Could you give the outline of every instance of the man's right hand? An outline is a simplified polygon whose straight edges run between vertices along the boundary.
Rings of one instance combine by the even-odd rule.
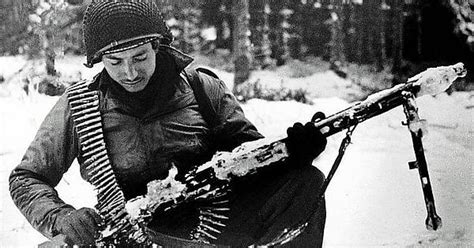
[[[99,233],[100,227],[103,222],[102,218],[98,215],[96,211],[90,208],[83,208],[71,211],[64,215],[58,216],[55,225],[55,229],[60,233],[66,236],[64,241],[70,245],[82,245],[95,244],[95,240],[99,237]]]

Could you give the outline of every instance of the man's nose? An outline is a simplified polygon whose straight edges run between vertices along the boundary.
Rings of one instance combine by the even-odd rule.
[[[134,65],[130,63],[126,65],[124,71],[125,69],[125,74],[127,79],[130,80],[135,80],[138,75],[137,71]]]

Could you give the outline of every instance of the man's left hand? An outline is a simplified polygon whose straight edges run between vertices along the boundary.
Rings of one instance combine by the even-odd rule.
[[[327,143],[327,139],[321,132],[312,122],[308,122],[303,127],[302,123],[297,122],[291,127],[287,129],[288,136],[285,142],[290,156],[289,158],[294,161],[301,165],[310,165],[315,158],[325,149]]]

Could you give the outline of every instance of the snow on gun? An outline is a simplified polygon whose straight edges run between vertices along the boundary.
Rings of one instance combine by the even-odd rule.
[[[211,197],[217,193],[216,188],[211,185],[213,181],[222,183],[230,180],[234,177],[241,177],[255,172],[260,168],[289,157],[283,138],[282,140],[264,139],[245,143],[230,152],[217,152],[210,161],[200,166],[186,176],[186,182],[179,182],[173,179],[176,172],[170,174],[168,178],[162,181],[158,180],[153,181],[148,184],[148,194],[130,200],[126,205],[132,221],[140,221],[147,216],[146,212],[152,213],[162,205],[177,205],[182,202],[204,197]],[[388,111],[395,107],[403,104],[403,92],[410,92],[418,97],[429,94],[434,95],[444,91],[459,77],[464,77],[467,72],[461,62],[454,65],[430,68],[412,77],[404,84],[400,84],[388,89],[372,94],[365,100],[315,123],[327,137],[331,135],[370,118]],[[203,173],[215,177],[198,188],[191,186],[200,183],[193,180]]]
[[[420,85],[420,91],[418,92],[417,97],[424,95],[435,95],[442,92],[446,91],[455,79],[466,76],[467,71],[464,67],[463,63],[458,63],[451,66],[443,66],[434,68],[430,68],[408,79],[407,83],[412,83]]]

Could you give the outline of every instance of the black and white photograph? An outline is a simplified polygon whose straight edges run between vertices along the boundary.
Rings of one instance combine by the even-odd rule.
[[[0,247],[118,247],[254,247],[334,248],[357,247],[474,247],[474,0],[0,0]]]

